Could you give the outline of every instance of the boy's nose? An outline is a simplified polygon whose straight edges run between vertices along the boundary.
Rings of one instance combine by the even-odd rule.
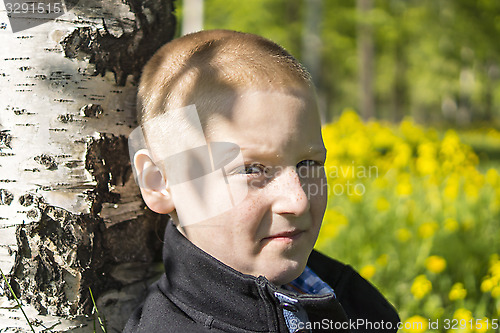
[[[273,190],[275,194],[273,205],[273,212],[279,214],[291,214],[299,216],[308,211],[310,207],[309,199],[301,184],[300,178],[295,169],[295,167],[287,167],[281,171],[273,181],[274,185]]]

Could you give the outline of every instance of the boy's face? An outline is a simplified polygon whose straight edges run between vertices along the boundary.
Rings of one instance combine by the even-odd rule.
[[[320,122],[313,95],[306,90],[300,95],[261,91],[248,91],[237,97],[219,113],[214,113],[207,122],[205,131],[207,142],[228,142],[240,146],[243,159],[235,159],[224,168],[229,183],[244,183],[248,188],[248,194],[233,207],[215,217],[193,224],[183,225],[181,220],[182,231],[191,242],[227,265],[243,273],[256,276],[263,275],[278,285],[290,282],[301,274],[318,236],[327,200],[326,179],[323,168],[326,154],[321,135]],[[209,186],[203,190],[203,196],[217,197],[222,189]],[[183,197],[177,196],[177,200],[191,200],[185,192]],[[171,194],[176,197],[175,188]]]

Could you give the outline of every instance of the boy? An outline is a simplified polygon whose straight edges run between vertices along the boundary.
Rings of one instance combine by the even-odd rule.
[[[124,332],[297,332],[338,331],[368,332],[373,331],[396,332],[399,319],[395,311],[377,290],[350,268],[312,250],[318,235],[327,201],[326,179],[323,167],[326,156],[313,86],[308,73],[295,59],[279,46],[259,36],[223,30],[196,32],[168,43],[155,54],[144,68],[138,92],[138,109],[147,148],[134,153],[134,165],[143,198],[150,209],[161,214],[170,214],[172,218],[165,232],[164,256],[165,274],[152,287],[144,303],[131,317]]]

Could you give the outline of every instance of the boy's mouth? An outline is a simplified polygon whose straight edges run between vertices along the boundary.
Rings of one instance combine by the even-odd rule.
[[[270,236],[263,238],[262,241],[265,242],[274,240],[279,241],[285,241],[290,242],[295,240],[302,236],[305,231],[306,230],[295,229],[294,230],[286,231],[274,234]]]

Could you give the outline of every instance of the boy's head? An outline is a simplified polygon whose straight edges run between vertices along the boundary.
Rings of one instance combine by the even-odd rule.
[[[144,68],[138,92],[138,107],[145,138],[149,149],[139,151],[134,159],[144,200],[151,209],[162,214],[170,213],[181,232],[193,243],[206,252],[238,271],[256,276],[263,275],[276,284],[288,283],[302,273],[318,234],[327,200],[326,181],[323,166],[326,156],[314,92],[308,73],[296,60],[278,45],[259,36],[229,31],[201,31],[167,43],[154,55]]]
[[[262,90],[271,90],[285,92],[297,92],[312,87],[309,74],[302,65],[280,46],[271,41],[256,35],[226,30],[211,30],[191,34],[171,41],[158,50],[143,69],[138,95],[138,105],[141,123],[153,119],[169,110],[195,104],[200,113],[217,112],[221,105],[226,103],[226,98],[235,94],[252,88]]]

